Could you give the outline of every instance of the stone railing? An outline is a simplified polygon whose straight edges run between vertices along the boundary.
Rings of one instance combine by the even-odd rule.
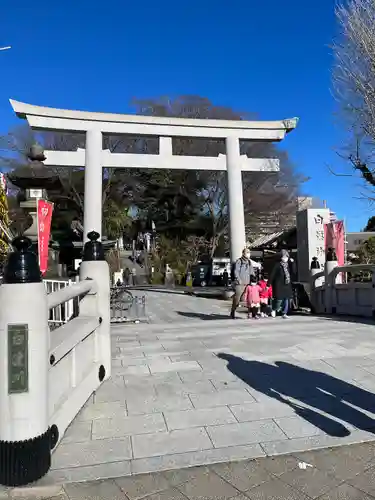
[[[312,270],[311,285],[311,300],[313,311],[319,314],[333,314],[374,317],[375,313],[375,264],[362,264],[338,266],[336,262],[327,262],[324,272]],[[348,273],[355,274],[362,271],[367,271],[372,273],[372,281],[366,282],[350,281],[345,283],[342,277]]]
[[[88,235],[90,241],[85,244],[83,259],[80,268],[80,281],[48,294],[42,280],[36,256],[30,250],[30,240],[24,237],[16,238],[13,243],[15,250],[10,256],[4,274],[4,282],[0,289],[0,365],[2,374],[0,381],[0,483],[9,486],[23,485],[39,479],[48,472],[51,462],[51,453],[76,415],[90,396],[111,373],[110,316],[110,291],[109,270],[98,234],[93,232]],[[78,309],[71,320],[51,332],[48,324],[49,312],[64,304],[77,299]]]

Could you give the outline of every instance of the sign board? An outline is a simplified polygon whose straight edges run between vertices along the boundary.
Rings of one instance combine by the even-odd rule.
[[[43,189],[28,189],[27,192],[28,197],[32,198],[36,198],[38,199],[43,197]]]
[[[324,225],[329,223],[330,219],[330,209],[309,209],[303,210],[297,213],[297,237],[298,259],[298,280],[302,282],[309,282],[311,277],[310,269],[312,258],[317,257],[321,270],[324,271],[325,257],[325,232]]]
[[[10,324],[8,327],[8,393],[12,394],[28,392],[28,324]]]

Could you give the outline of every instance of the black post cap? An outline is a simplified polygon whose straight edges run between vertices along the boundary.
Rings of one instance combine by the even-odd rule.
[[[18,236],[11,242],[14,250],[9,256],[4,272],[4,283],[10,284],[31,283],[42,282],[42,277],[39,266],[38,259],[35,253],[31,251],[32,243],[30,239],[24,236]]]
[[[326,259],[326,261],[331,261],[329,262],[336,261],[337,261],[337,256],[335,251],[334,248],[330,247],[327,252]]]
[[[102,243],[98,241],[100,234],[95,231],[90,231],[87,235],[90,241],[86,242],[84,246],[83,255],[82,261],[105,261],[104,250]]]
[[[42,161],[46,160],[46,156],[45,156],[43,147],[40,144],[36,143],[31,146],[28,154],[28,158],[32,161]]]
[[[318,257],[313,257],[311,263],[310,269],[320,269],[320,264],[317,258]]]

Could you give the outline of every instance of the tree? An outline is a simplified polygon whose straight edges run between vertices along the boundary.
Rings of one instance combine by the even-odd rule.
[[[186,172],[166,171],[146,171],[143,185],[153,184],[154,188],[147,198],[142,192],[145,205],[151,207],[153,215],[157,218],[159,213],[164,213],[160,220],[156,220],[158,229],[169,229],[173,224],[181,229],[182,225],[178,214],[171,209],[178,206],[177,200],[181,198],[185,201],[182,212],[186,218],[182,221],[185,229],[201,227],[205,229],[205,237],[211,241],[210,252],[212,257],[220,241],[228,234],[228,204],[225,172],[190,171]],[[241,153],[249,157],[272,158],[280,158],[281,171],[277,173],[261,173],[243,172],[245,218],[249,231],[256,234],[260,230],[265,231],[267,221],[271,227],[281,227],[295,214],[296,208],[295,200],[304,179],[297,174],[286,153],[279,151],[272,143],[262,142],[241,141],[240,145]],[[208,98],[197,96],[181,96],[174,99],[168,97],[152,99],[135,100],[134,105],[137,113],[154,116],[168,116],[190,118],[240,120],[254,117],[233,111],[231,108],[214,105]],[[197,156],[217,156],[221,153],[226,153],[224,140],[213,139],[176,138],[173,141],[173,153],[178,155]],[[165,201],[166,190],[173,201],[169,206]],[[159,205],[159,211],[154,208]]]
[[[371,216],[368,220],[368,221],[363,231],[367,232],[371,232],[375,231],[375,216]]]
[[[374,164],[375,156],[375,33],[374,25],[375,13],[375,0],[341,0],[336,9],[336,16],[340,29],[340,35],[333,45],[333,50],[335,62],[333,74],[333,83],[336,97],[340,105],[341,115],[349,134],[348,152],[343,155],[349,160],[355,172],[357,172],[371,189],[375,188],[375,168]]]
[[[375,263],[375,237],[370,237],[360,245],[359,249],[357,250],[357,254],[359,262],[360,263],[366,264]]]
[[[226,172],[190,170],[114,169],[103,169],[103,227],[108,236],[115,238],[125,229],[130,231],[130,212],[136,213],[137,220],[132,228],[150,229],[151,220],[155,222],[157,233],[174,242],[186,242],[201,238],[209,243],[208,253],[213,257],[219,246],[222,252],[228,242],[228,208]],[[245,218],[248,231],[252,236],[281,229],[293,219],[296,211],[296,198],[304,179],[297,174],[286,153],[278,150],[275,145],[265,142],[240,141],[241,153],[249,157],[280,158],[281,172],[243,172]],[[85,135],[52,132],[34,133],[24,126],[19,127],[0,139],[0,165],[17,173],[21,168],[32,169],[27,154],[31,144],[37,139],[46,149],[71,151],[85,146]],[[215,105],[207,98],[198,96],[183,96],[172,99],[164,98],[137,100],[133,102],[137,114],[191,118],[239,120],[251,117],[228,108]],[[84,168],[53,168],[47,167],[59,180],[63,189],[49,194],[55,205],[53,222],[55,231],[66,228],[73,217],[83,221],[84,183]],[[220,139],[203,139],[178,137],[172,139],[173,153],[178,155],[215,157],[225,152],[225,141]],[[159,153],[159,138],[137,137],[104,135],[103,146],[113,152],[155,154]]]
[[[32,144],[39,142],[46,149],[51,150],[74,151],[85,146],[85,136],[77,133],[66,133],[48,132],[38,133],[34,132],[25,124],[10,131],[7,135],[0,137],[0,167],[8,170],[10,179],[15,178],[19,175],[32,175],[33,166],[28,157],[28,153]],[[58,178],[61,185],[61,190],[48,192],[49,198],[54,204],[54,216],[52,222],[52,229],[57,231],[61,230],[65,231],[74,217],[83,223],[84,199],[84,169],[80,167],[45,167],[45,171]],[[112,169],[103,169],[103,230],[107,237],[117,239],[130,224],[131,220],[128,214],[130,204],[126,195],[127,191],[127,180],[130,176],[126,170]],[[106,139],[106,146],[113,151],[120,149],[121,141],[116,137]],[[16,214],[22,218],[22,211]]]
[[[6,192],[5,185],[0,181],[0,265],[2,265],[7,254],[9,249],[9,236],[10,232],[9,228],[10,224],[8,209],[8,205]],[[0,180],[2,181],[2,176],[0,176]]]

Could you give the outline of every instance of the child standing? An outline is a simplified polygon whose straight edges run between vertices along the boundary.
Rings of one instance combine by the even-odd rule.
[[[261,287],[257,283],[256,277],[251,276],[250,280],[250,284],[246,287],[245,296],[245,301],[247,305],[248,309],[248,318],[259,319],[260,307],[260,295]]]
[[[271,309],[270,304],[272,300],[272,286],[269,284],[267,276],[263,276],[261,280],[259,281],[259,285],[261,289],[260,292],[260,308],[262,317],[266,317],[270,315],[271,313]]]

